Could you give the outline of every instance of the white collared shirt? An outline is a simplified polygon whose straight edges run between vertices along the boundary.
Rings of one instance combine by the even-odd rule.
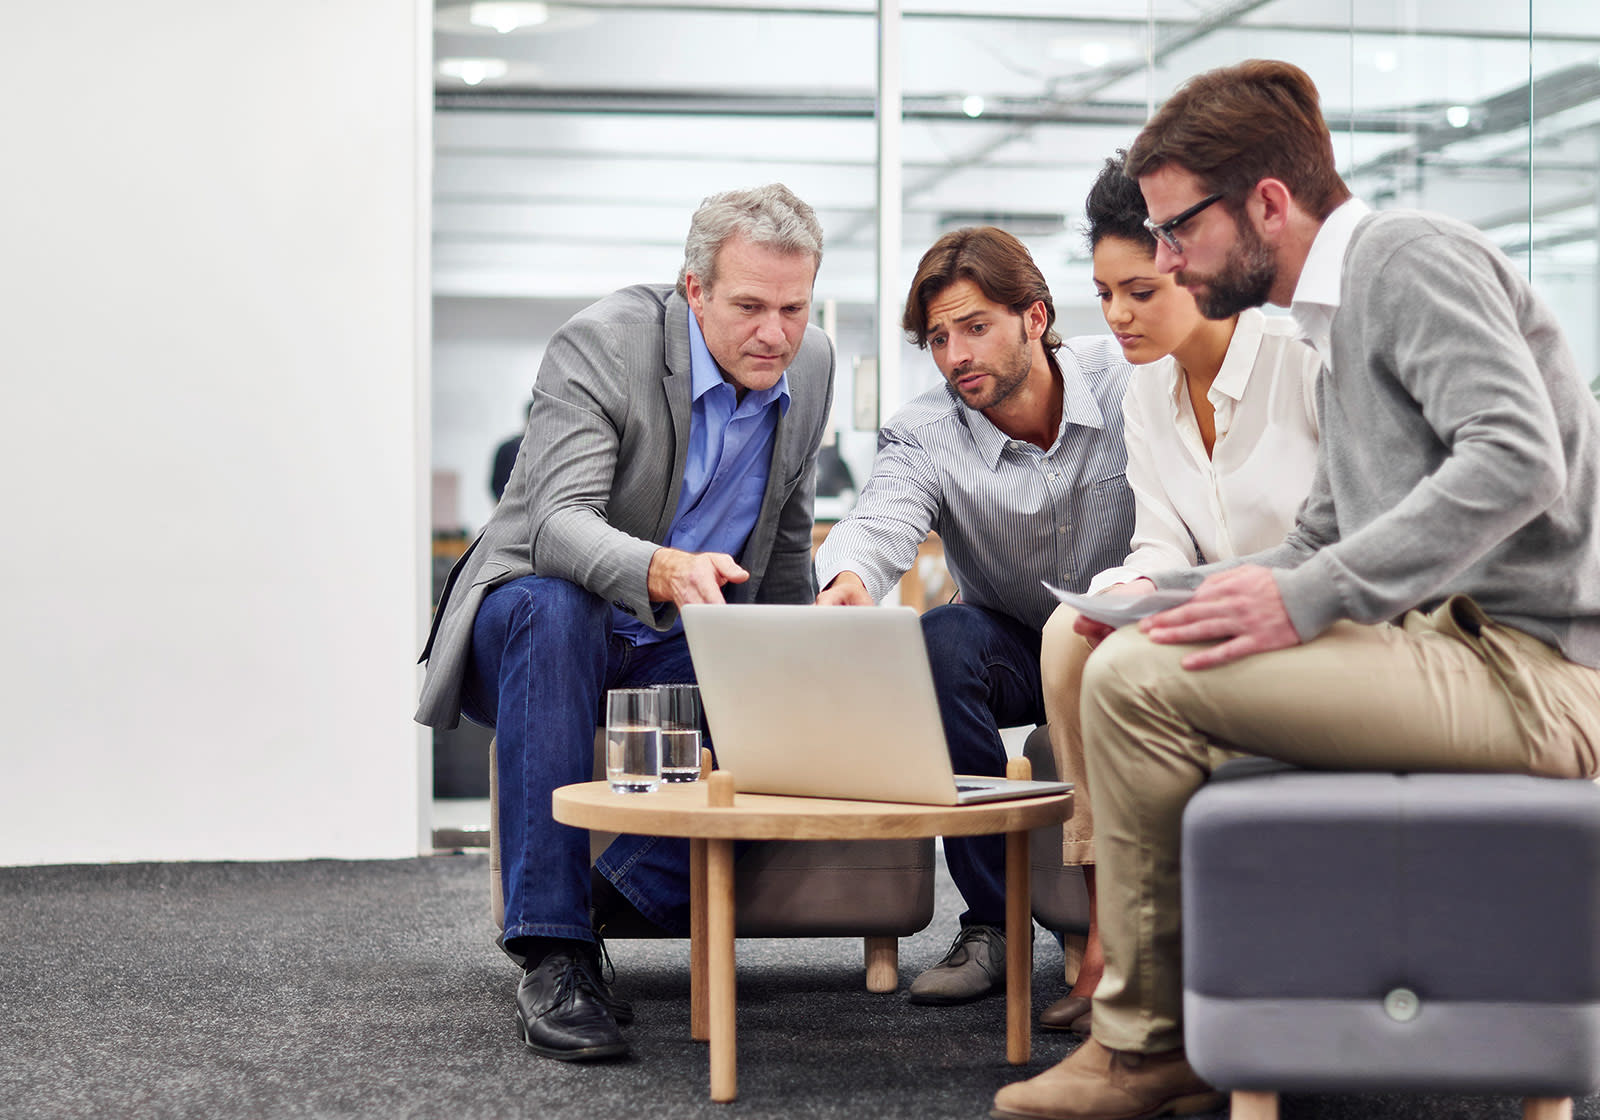
[[[1300,338],[1315,349],[1323,362],[1331,368],[1331,329],[1333,318],[1339,307],[1343,260],[1357,224],[1370,210],[1359,198],[1351,197],[1328,215],[1315,237],[1303,266],[1290,306],[1290,311],[1300,330]]]
[[[1216,439],[1208,457],[1181,370],[1172,357],[1136,368],[1123,407],[1129,481],[1134,492],[1136,524],[1130,552],[1121,566],[1098,573],[1091,582],[1090,593],[1152,573],[1247,555],[1282,542],[1310,485],[1316,462],[1319,435],[1314,394],[1320,362],[1315,352],[1297,340],[1295,322],[1250,309],[1241,314],[1222,365],[1206,396],[1214,409]]]

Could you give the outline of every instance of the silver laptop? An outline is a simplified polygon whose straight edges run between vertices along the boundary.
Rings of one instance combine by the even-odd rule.
[[[681,612],[718,764],[733,774],[738,789],[753,792],[949,805],[1051,794],[1070,790],[1070,784],[953,775],[920,623],[911,608],[762,605],[686,605]]]

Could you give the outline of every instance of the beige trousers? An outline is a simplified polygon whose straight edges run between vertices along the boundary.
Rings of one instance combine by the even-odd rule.
[[[1087,641],[1072,629],[1078,613],[1063,604],[1056,609],[1043,629],[1040,660],[1042,689],[1051,745],[1059,779],[1075,783],[1073,816],[1063,825],[1063,863],[1069,865],[1094,864],[1094,816],[1085,773],[1083,737],[1080,720],[1080,693],[1085,662],[1092,650]]]
[[[1180,819],[1186,802],[1219,763],[1242,752],[1320,768],[1521,773],[1559,777],[1594,777],[1600,743],[1600,672],[1573,664],[1531,636],[1489,623],[1470,600],[1457,596],[1431,613],[1409,612],[1399,625],[1338,624],[1312,642],[1201,671],[1185,671],[1178,661],[1190,647],[1157,645],[1129,626],[1100,645],[1084,671],[1082,713],[1087,772],[1098,810],[1098,915],[1107,968],[1094,1000],[1093,1037],[1110,1048],[1159,1053],[1183,1045],[1179,863]]]

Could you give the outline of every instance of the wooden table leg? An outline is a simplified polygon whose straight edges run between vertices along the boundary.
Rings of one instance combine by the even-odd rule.
[[[1031,1055],[1031,945],[1032,939],[1028,831],[1006,833],[1007,1061],[1014,1065],[1027,1064]]]
[[[1274,1092],[1252,1091],[1234,1091],[1230,1097],[1230,1120],[1279,1120],[1279,1101],[1278,1094]]]
[[[898,987],[898,938],[885,936],[869,936],[864,939],[864,954],[867,991],[875,993],[893,993]]]
[[[733,844],[731,840],[706,840],[706,889],[708,972],[711,1099],[717,1102],[731,1102],[737,1097]]]
[[[709,1018],[707,919],[707,841],[703,839],[690,839],[691,918],[691,1039],[703,1042],[710,1039]]]

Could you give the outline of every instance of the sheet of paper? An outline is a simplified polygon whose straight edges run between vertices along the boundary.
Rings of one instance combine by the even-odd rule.
[[[1136,596],[1112,594],[1087,595],[1071,593],[1047,583],[1045,585],[1056,598],[1086,617],[1110,626],[1119,627],[1166,609],[1180,605],[1192,597],[1194,591],[1177,589],[1159,590]]]

